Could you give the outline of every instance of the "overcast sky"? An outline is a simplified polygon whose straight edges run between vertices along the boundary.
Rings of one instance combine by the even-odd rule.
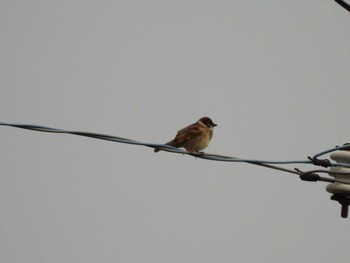
[[[69,1],[17,1],[3,0],[0,4],[0,122],[35,124],[65,129],[104,133],[147,142],[162,143],[172,139],[178,130],[204,116],[210,116],[217,124],[212,141],[206,151],[245,158],[272,160],[305,160],[308,156],[349,141],[350,51],[350,14],[332,0],[290,1],[163,0]],[[1,146],[0,207],[0,261],[5,263],[84,262],[160,262],[321,262],[344,261],[349,260],[350,220],[340,218],[340,207],[325,190],[327,184],[302,182],[297,176],[247,164],[215,162],[165,152],[153,153],[152,149],[68,135],[42,133],[0,126]],[[289,166],[306,170],[314,167],[297,164]]]

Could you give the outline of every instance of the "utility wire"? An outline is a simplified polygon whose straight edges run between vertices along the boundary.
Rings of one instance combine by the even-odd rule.
[[[342,146],[337,146],[333,148],[323,151],[314,155],[313,158],[318,158],[323,155],[336,151],[341,150],[350,150],[350,144],[345,144]]]
[[[7,126],[24,129],[41,132],[69,134],[115,142],[161,149],[161,150],[173,153],[190,155],[194,157],[207,160],[229,162],[242,162],[260,166],[293,174],[299,175],[302,180],[309,181],[339,182],[338,183],[350,184],[350,182],[326,177],[316,176],[316,173],[340,174],[339,173],[326,170],[316,170],[304,172],[298,169],[293,170],[276,165],[293,164],[309,164],[320,165],[326,167],[331,166],[335,167],[339,166],[344,167],[350,167],[349,165],[345,164],[332,163],[328,160],[321,160],[317,158],[331,152],[344,149],[349,149],[349,145],[342,146],[333,148],[314,155],[313,157],[308,160],[277,161],[245,159],[229,156],[207,153],[191,153],[165,144],[147,143],[116,136],[80,131],[72,131],[53,128],[43,126],[23,124],[13,124],[0,122],[0,126]]]
[[[350,12],[350,4],[349,4],[346,2],[342,0],[335,0],[335,2],[336,2],[345,9]]]

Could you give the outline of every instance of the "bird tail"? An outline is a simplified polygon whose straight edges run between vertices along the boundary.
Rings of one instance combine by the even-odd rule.
[[[164,144],[167,145],[176,147],[178,147],[174,145],[174,141],[172,141],[174,140],[170,141],[167,143]],[[155,148],[154,151],[156,153],[162,150],[158,148]]]

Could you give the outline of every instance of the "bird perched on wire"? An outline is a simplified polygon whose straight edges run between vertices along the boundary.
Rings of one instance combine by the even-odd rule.
[[[196,122],[178,131],[174,139],[165,144],[171,146],[178,148],[183,147],[189,152],[199,152],[207,147],[213,135],[213,128],[217,125],[208,117],[202,117]],[[162,149],[156,148],[154,152],[160,151]]]

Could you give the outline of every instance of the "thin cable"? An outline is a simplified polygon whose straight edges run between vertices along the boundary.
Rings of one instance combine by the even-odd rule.
[[[124,143],[134,145],[144,146],[152,148],[157,148],[168,152],[180,154],[185,154],[193,156],[197,158],[215,161],[232,162],[242,162],[260,166],[285,172],[293,174],[299,175],[306,174],[297,169],[293,170],[278,166],[276,164],[282,165],[283,164],[313,164],[313,162],[309,160],[280,161],[257,160],[251,159],[243,159],[235,157],[215,154],[207,153],[191,153],[168,145],[142,142],[121,137],[102,134],[88,132],[76,131],[71,131],[47,127],[43,126],[23,124],[13,124],[0,122],[0,125],[42,132],[54,133],[69,134],[110,141],[115,142]],[[349,148],[349,146],[344,146],[340,147],[336,147],[326,151],[319,153],[314,156],[315,159],[320,156],[330,152],[335,151],[340,149]],[[331,163],[331,166],[342,166],[341,164]],[[334,179],[326,179],[327,181],[332,180],[334,181]]]
[[[350,172],[340,172],[329,170],[311,170],[306,172],[302,172],[301,171],[297,169],[297,171],[301,172],[300,176],[301,179],[305,181],[314,181],[314,182],[318,181],[322,181],[332,183],[338,183],[350,185],[350,181],[348,180],[344,180],[335,178],[323,177],[317,174],[320,173],[324,173],[332,175],[350,175]]]
[[[345,9],[350,12],[350,5],[346,2],[342,0],[335,0],[335,2],[336,2]]]
[[[307,160],[303,161],[274,161],[260,160],[246,159],[242,159],[235,157],[215,154],[207,153],[202,154],[200,153],[191,153],[168,145],[142,142],[121,137],[102,134],[88,132],[64,130],[42,126],[35,125],[19,124],[14,124],[4,123],[0,122],[0,125],[4,126],[8,126],[35,131],[53,133],[70,134],[98,139],[116,142],[149,147],[154,148],[158,148],[162,150],[174,153],[185,154],[193,156],[198,158],[216,161],[233,162],[243,162],[255,164],[295,164],[297,163],[310,164],[311,162]]]
[[[308,173],[325,173],[333,175],[350,175],[350,172],[340,172],[329,170],[312,170],[307,172]]]
[[[336,151],[340,150],[349,149],[350,149],[350,145],[348,144],[346,144],[342,146],[337,146],[333,148],[323,151],[314,155],[313,158],[316,159],[323,155]]]
[[[339,163],[332,164],[332,167],[339,167],[350,168],[350,165],[348,164],[340,163]]]

